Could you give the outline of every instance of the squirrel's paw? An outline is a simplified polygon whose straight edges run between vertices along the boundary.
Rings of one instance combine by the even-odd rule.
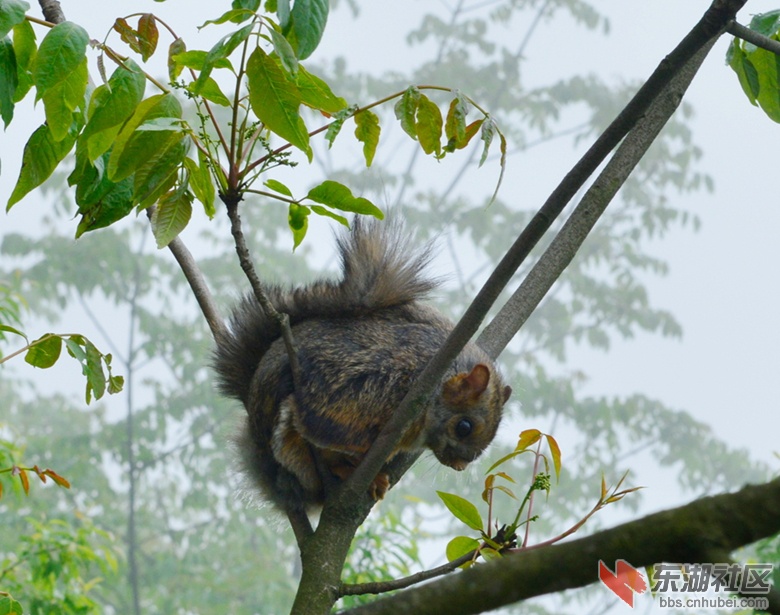
[[[383,499],[390,486],[390,481],[387,473],[381,472],[376,477],[369,487],[369,492],[373,499],[377,501]]]

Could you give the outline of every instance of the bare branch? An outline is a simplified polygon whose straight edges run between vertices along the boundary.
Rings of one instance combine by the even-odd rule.
[[[297,348],[292,333],[288,315],[277,311],[269,299],[260,281],[254,268],[241,226],[240,216],[238,212],[238,207],[241,197],[237,195],[220,195],[226,206],[228,216],[231,223],[231,232],[233,236],[240,265],[250,283],[255,297],[266,315],[278,323],[287,352],[290,364],[293,381],[296,390],[300,390],[301,375]]]
[[[658,97],[652,106],[622,143],[613,157],[587,192],[564,226],[512,296],[478,338],[477,343],[492,357],[498,356],[535,309],[572,260],[597,221],[677,108],[693,78],[716,39],[712,39],[680,72]]]
[[[736,37],[744,40],[768,51],[780,55],[780,42],[763,35],[732,20],[727,26],[726,31]]]
[[[342,584],[339,592],[341,596],[353,595],[378,594],[406,588],[424,581],[439,577],[454,571],[460,566],[468,562],[474,558],[476,549],[454,560],[435,568],[423,571],[401,578],[388,581],[363,583],[359,584]]]

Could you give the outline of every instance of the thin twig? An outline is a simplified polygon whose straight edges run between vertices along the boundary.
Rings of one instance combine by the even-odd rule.
[[[455,570],[473,559],[478,550],[474,549],[460,557],[447,563],[432,569],[423,571],[401,578],[388,581],[363,583],[357,584],[341,584],[339,591],[340,596],[372,594],[378,594],[405,588],[430,579],[445,575]]]
[[[240,265],[248,280],[255,296],[261,308],[268,317],[277,322],[288,354],[294,386],[296,390],[301,390],[301,372],[298,357],[298,350],[291,329],[288,315],[277,311],[269,299],[261,282],[254,268],[241,226],[240,216],[238,212],[238,206],[241,196],[220,195],[226,206],[227,213],[231,223],[231,232],[233,236]]]

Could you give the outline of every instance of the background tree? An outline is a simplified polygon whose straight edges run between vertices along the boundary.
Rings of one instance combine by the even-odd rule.
[[[186,317],[176,309],[187,295],[166,258],[151,258],[143,229],[117,234],[111,229],[83,236],[76,245],[86,251],[75,256],[77,271],[62,259],[72,228],[58,221],[49,236],[36,242],[8,236],[3,245],[4,254],[42,258],[25,277],[41,294],[34,310],[71,301],[128,306],[128,333],[114,343],[128,379],[127,406],[94,431],[108,436],[99,447],[112,451],[108,458],[93,459],[90,469],[109,477],[125,466],[121,481],[95,478],[95,484],[114,483],[96,490],[94,497],[106,528],[128,527],[125,539],[130,592],[122,584],[106,593],[105,601],[121,612],[191,610],[205,612],[230,605],[230,612],[255,612],[294,587],[278,561],[295,562],[293,541],[274,532],[277,523],[231,499],[224,486],[226,426],[206,381],[206,336],[194,309]],[[684,465],[681,480],[701,493],[743,481],[749,470],[744,453],[730,453],[705,426],[642,395],[626,399],[584,398],[574,378],[558,367],[573,339],[604,347],[612,337],[647,330],[676,335],[675,319],[650,304],[635,269],[660,272],[665,266],[644,252],[647,236],[665,232],[686,216],[665,205],[661,187],[672,181],[682,191],[697,187],[705,179],[689,169],[697,153],[684,126],[675,123],[623,192],[624,205],[603,221],[553,294],[526,327],[522,344],[508,350],[522,383],[523,417],[548,416],[551,408],[556,429],[572,428],[584,436],[566,463],[567,477],[556,492],[569,505],[548,518],[559,531],[589,505],[602,468],[624,468],[628,452],[619,445],[630,434],[632,447]],[[506,129],[511,151],[533,151],[530,145],[561,134],[592,138],[619,109],[626,92],[608,96],[608,88],[595,79],[575,79],[529,90],[519,81],[525,45],[504,49],[490,35],[490,24],[510,23],[531,9],[531,34],[557,11],[568,12],[590,28],[603,28],[606,20],[582,3],[504,6],[502,14],[476,16],[459,5],[446,20],[428,16],[413,36],[434,49],[433,59],[409,76],[387,75],[384,86],[374,75],[364,75],[338,60],[321,68],[335,91],[352,101],[376,98],[415,82],[452,83],[484,105]],[[329,177],[343,180],[356,193],[381,195],[376,201],[406,203],[406,214],[423,235],[444,217],[454,220],[456,230],[444,241],[463,287],[472,293],[489,264],[531,216],[502,197],[484,214],[486,191],[469,189],[469,176],[459,168],[445,187],[415,183],[408,169],[424,163],[416,147],[406,162],[381,164],[382,176],[373,177],[341,163],[322,163]],[[277,262],[290,243],[279,231],[287,222],[262,207],[243,207],[244,229],[264,233],[254,244],[262,245],[265,276],[300,281],[301,258]],[[224,243],[224,227],[206,230],[211,240],[203,268],[215,288],[242,288],[234,266],[229,270],[215,255],[233,249]],[[408,544],[409,507],[397,499],[382,503],[380,522],[395,518],[401,545]],[[248,570],[278,570],[278,580],[264,579],[262,589],[246,587],[245,576],[223,566],[224,561],[242,562]],[[584,106],[591,111],[577,117],[573,127],[555,121],[569,105]],[[470,262],[461,262],[454,244],[456,234],[473,242]],[[452,288],[445,298],[456,316],[463,311],[463,291]],[[369,528],[366,540],[388,539],[392,531]],[[403,556],[400,572],[418,558],[411,547]],[[432,490],[416,486],[414,492],[433,504]],[[473,69],[462,61],[468,56],[481,59]],[[209,581],[192,590],[193,575]],[[193,348],[181,346],[195,331]],[[436,66],[444,70],[444,77],[433,77]],[[367,574],[356,561],[355,573]],[[390,174],[398,166],[400,181]],[[437,472],[437,483],[449,478]]]

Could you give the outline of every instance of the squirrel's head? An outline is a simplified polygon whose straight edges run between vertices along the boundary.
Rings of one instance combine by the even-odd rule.
[[[436,399],[427,415],[426,428],[426,444],[441,463],[460,471],[481,454],[494,438],[501,419],[503,406],[511,394],[511,388],[504,385],[495,368],[484,363],[478,363],[468,372],[459,373],[444,381],[440,396]]]

